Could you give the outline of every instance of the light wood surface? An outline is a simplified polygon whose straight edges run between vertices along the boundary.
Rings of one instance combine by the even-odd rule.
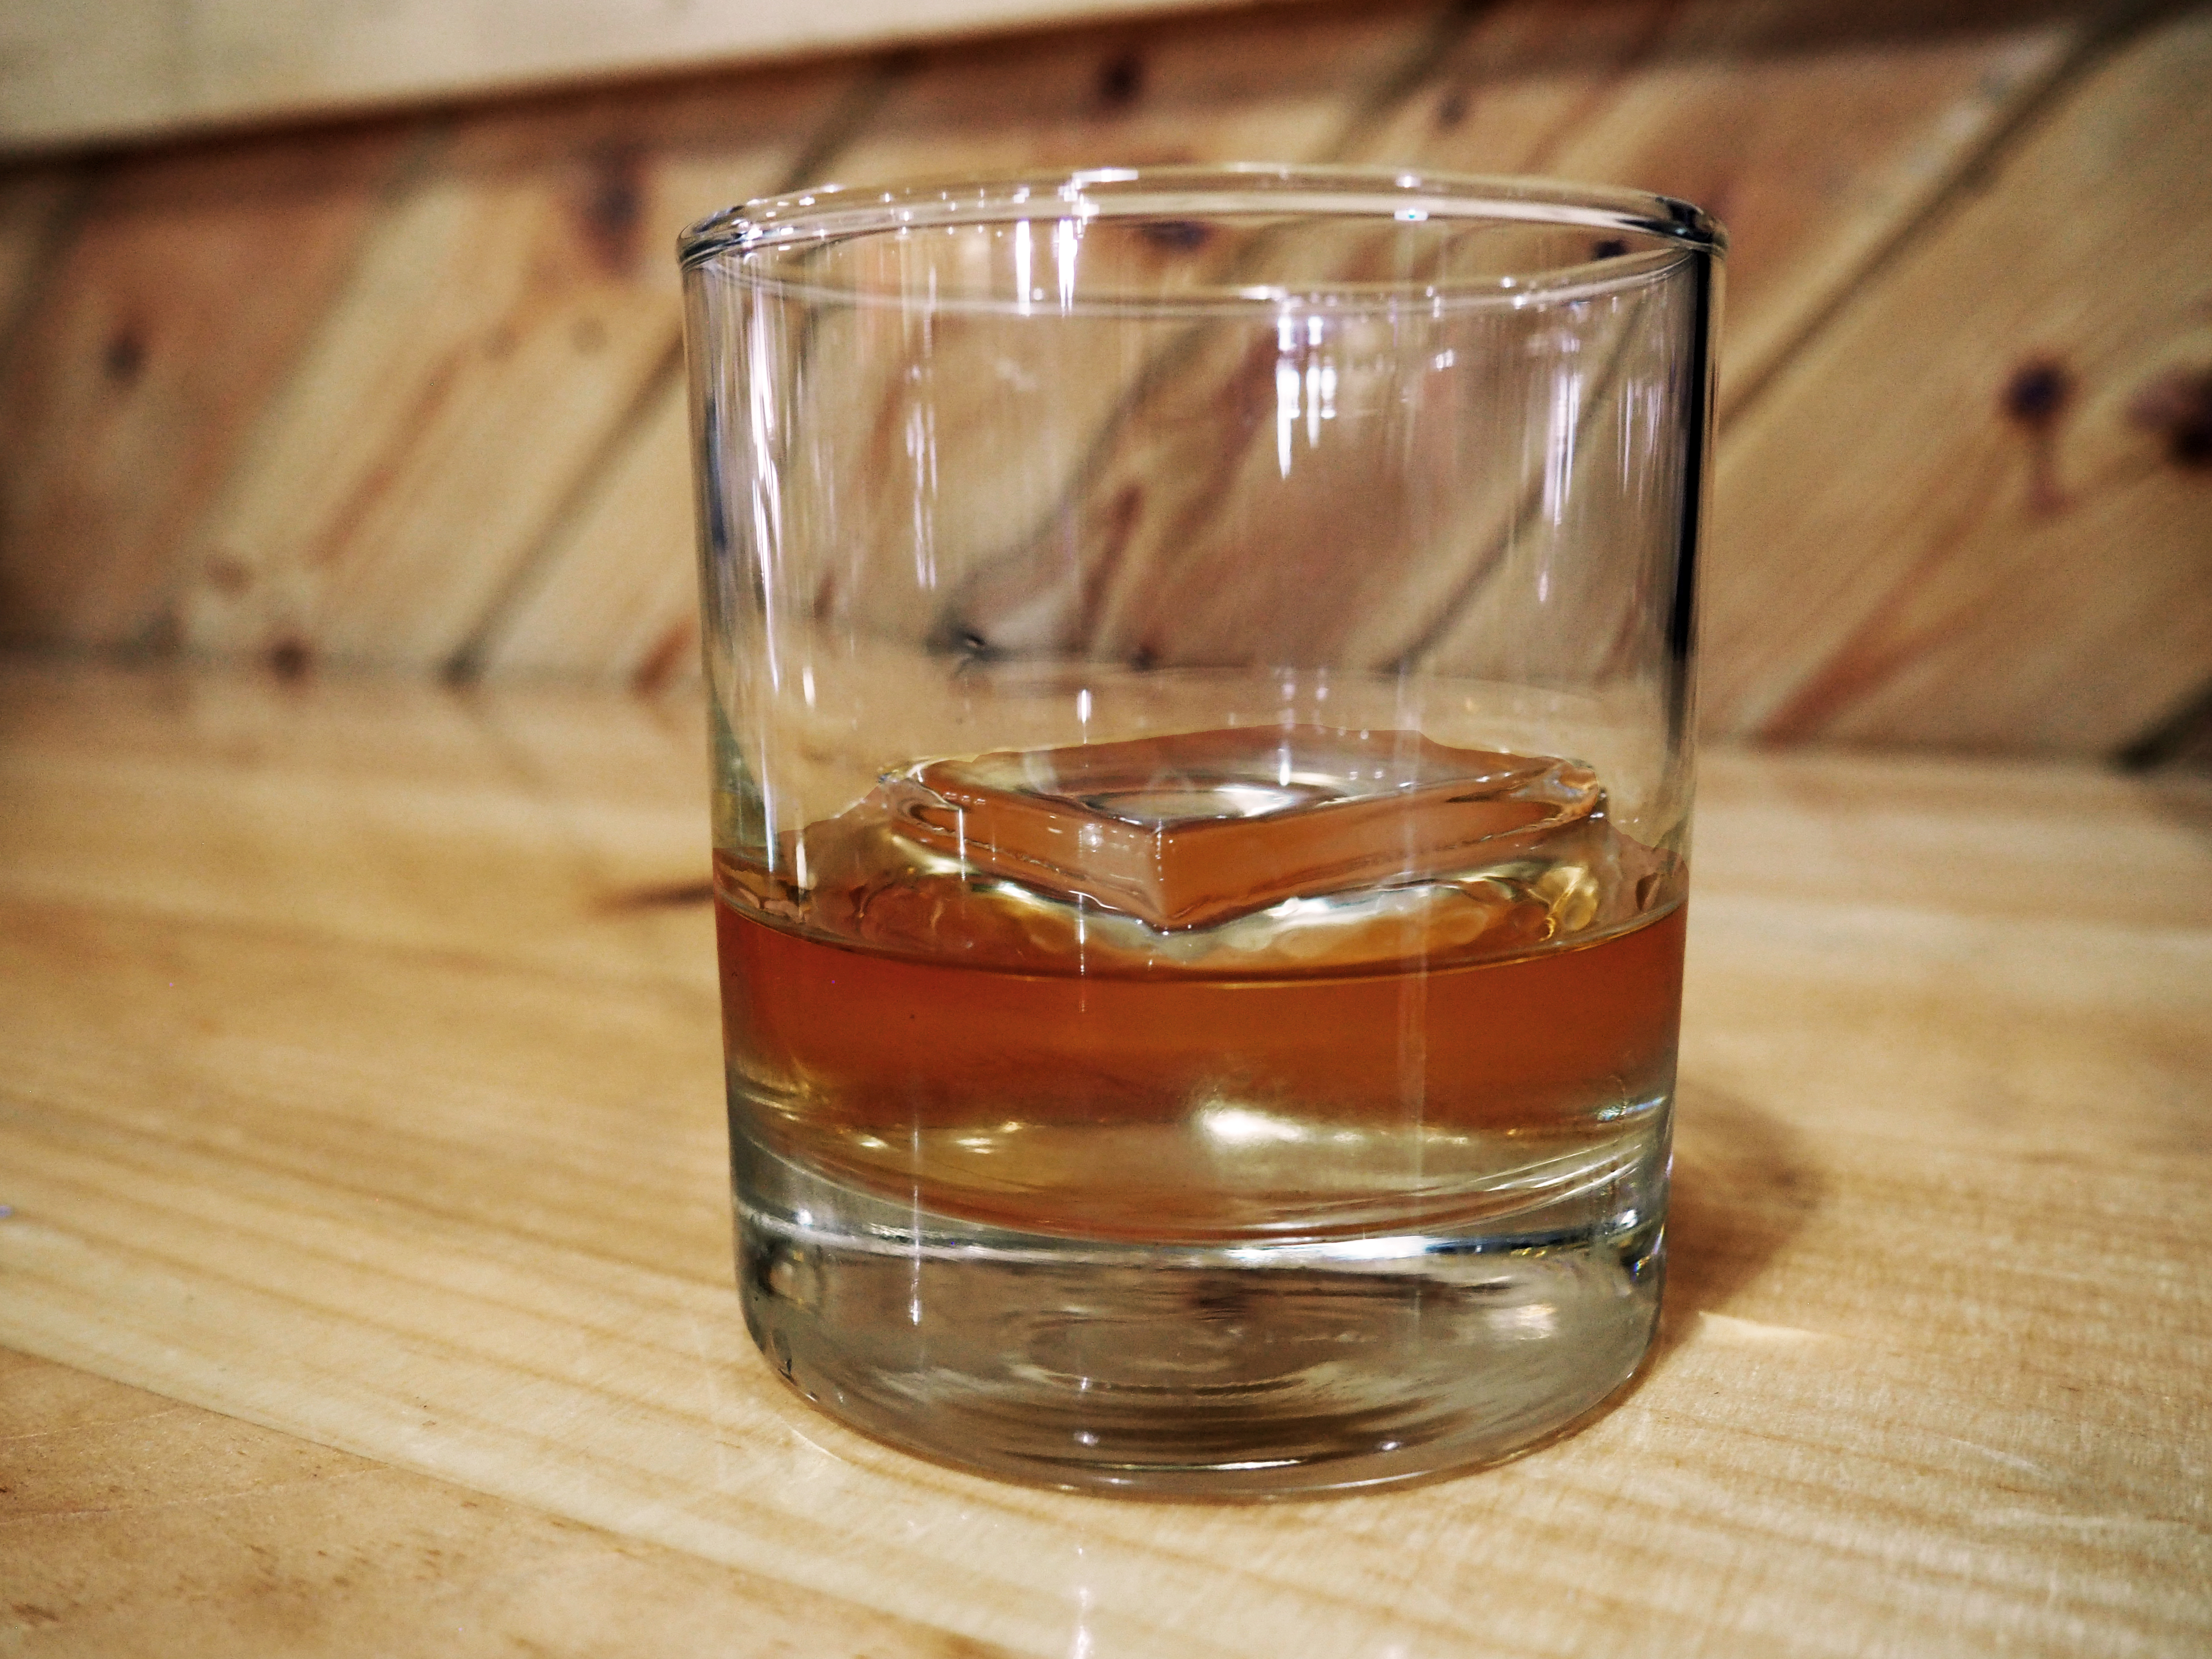
[[[567,82],[930,39],[985,30],[1187,9],[1208,0],[826,0],[807,6],[772,0],[392,0],[370,7],[334,0],[115,0],[88,6],[58,0],[15,0],[0,13],[0,150],[90,142],[137,141],[173,132]]]
[[[2065,765],[1713,753],[1703,772],[1668,1316],[1643,1379],[1582,1433],[1500,1468],[1391,1495],[1252,1509],[1125,1504],[1007,1487],[919,1462],[848,1434],[784,1392],[745,1342],[731,1283],[697,713],[688,701],[16,664],[0,682],[0,1646],[24,1653],[419,1650],[451,1621],[456,1650],[1135,1654],[2197,1654],[2212,1641],[2212,792]]]
[[[656,1547],[26,1355],[0,1350],[0,1651],[13,1655],[291,1656],[295,1655],[608,1656],[622,1659],[713,1653],[808,1659],[838,1651],[908,1659],[976,1659],[999,1650],[686,1553]]]

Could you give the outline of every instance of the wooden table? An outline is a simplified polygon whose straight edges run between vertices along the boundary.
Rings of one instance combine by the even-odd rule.
[[[1502,1468],[1400,1493],[1267,1507],[1136,1504],[1009,1487],[917,1462],[848,1433],[784,1391],[748,1347],[732,1291],[696,711],[613,698],[15,665],[0,672],[0,1654],[463,1653],[917,1655],[2203,1654],[2212,1630],[2212,790],[2057,765],[1717,753],[1704,773],[1668,1318],[1643,1379],[1580,1435]]]

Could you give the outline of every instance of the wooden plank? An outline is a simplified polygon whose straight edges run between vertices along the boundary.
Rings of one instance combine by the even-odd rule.
[[[1735,220],[1729,388],[1756,386],[1789,346],[2079,45],[2082,20],[2031,21],[1966,8],[1912,33],[1897,15],[1839,13],[1829,0],[1786,7],[1508,4],[1480,14],[1421,89],[1370,121],[1339,100],[1340,140],[1279,153],[1351,153],[1460,170],[1562,174],[1638,184],[1717,203]],[[693,624],[680,554],[681,417],[668,407],[596,496],[585,532],[610,551],[548,584],[517,624],[508,660],[546,669],[575,659],[585,642],[525,646],[571,617],[570,635],[586,635],[610,586],[596,567],[620,563],[636,574],[617,590],[623,665],[631,672],[688,659]],[[855,177],[957,166],[988,171],[1066,144],[1070,156],[1115,155],[1055,111],[1085,108],[1084,64],[1074,56],[1016,73],[1005,63],[967,53],[946,73],[897,98],[837,161]],[[1181,579],[1141,616],[1114,605],[1099,613],[1109,653],[1141,640],[1155,657],[1206,659],[1215,634],[1249,637],[1249,611],[1266,597],[1243,591],[1244,546],[1259,532],[1240,510],[1230,543],[1209,553],[1203,527],[1152,520]],[[1285,547],[1313,544],[1369,587],[1394,550],[1392,523],[1341,482],[1372,474],[1376,459],[1355,455],[1298,501]],[[960,484],[936,486],[940,535],[992,553],[1043,511],[1013,479],[964,474]],[[1450,661],[1480,659],[1491,629],[1477,606],[1455,628],[1419,622],[1440,600],[1408,592],[1392,611],[1411,617],[1371,644],[1386,659],[1417,635]],[[1424,586],[1448,594],[1495,562],[1486,531],[1471,522],[1451,532],[1452,559],[1423,545],[1419,568],[1442,573]],[[1111,518],[1127,469],[1107,461],[1087,485],[1092,516]],[[617,526],[643,525],[658,500],[665,553],[647,560]],[[1011,567],[1009,607],[1030,615],[1048,598]],[[1290,85],[1282,51],[1199,54],[1196,62],[1270,63]],[[1238,109],[1241,89],[1234,83],[1196,88],[1193,106]],[[1314,40],[1287,60],[1323,66],[1346,56],[1341,48]],[[1170,125],[1168,157],[1207,153],[1173,142],[1200,128],[1188,118]],[[957,134],[951,155],[918,126],[926,113]],[[1146,565],[1144,536],[1135,555],[1120,559],[1127,589]],[[868,468],[878,488],[896,488],[895,458]],[[1001,114],[990,88],[1029,88]],[[1133,156],[1152,159],[1142,134],[1131,135]],[[1514,497],[1510,479],[1486,496]],[[945,495],[972,493],[975,510]]]
[[[1741,229],[1729,283],[1748,315],[1748,349],[1728,350],[1732,386],[1756,386],[1783,351],[2079,44],[2085,25],[2002,26],[1969,13],[1943,21],[1981,27],[1899,36],[1900,15],[1840,14],[1831,0],[1769,8],[1638,3],[1563,10],[1547,3],[1504,5],[1478,17],[1425,91],[1361,137],[1358,153],[1469,172],[1535,173],[1637,183],[1717,203]],[[1132,405],[1106,459],[1086,474],[1075,509],[1005,562],[997,611],[1030,617],[1055,597],[1038,574],[1063,568],[1071,521],[1091,563],[1061,587],[1062,635],[1097,656],[1185,663],[1267,659],[1382,665],[1412,654],[1426,666],[1488,678],[1576,679],[1607,667],[1630,594],[1620,580],[1549,601],[1563,622],[1540,652],[1520,623],[1522,591],[1558,585],[1561,560],[1526,509],[1552,461],[1540,444],[1514,452],[1437,419],[1407,434],[1380,410],[1330,429],[1339,436],[1280,470],[1258,424],[1205,470],[1175,461],[1178,405],[1195,412],[1271,398],[1272,361],[1189,368],[1165,404]],[[1607,410],[1632,385],[1665,383],[1667,365],[1624,363],[1644,344],[1624,315],[1617,349],[1593,340],[1587,432],[1626,430]],[[1376,493],[1372,479],[1410,475],[1455,480],[1448,511],[1412,512],[1409,490]],[[1622,462],[1596,442],[1577,451],[1577,484],[1599,490]],[[1110,562],[1115,593],[1103,607],[1078,605]],[[995,616],[982,615],[971,631],[994,639]],[[1501,339],[1486,347],[1510,361],[1516,348]]]
[[[568,834],[562,799],[619,799],[619,702],[562,787],[558,732],[582,701],[482,691],[428,720],[416,692],[320,702],[293,689],[10,669],[0,717],[27,746],[0,818],[0,1038],[11,1059],[0,1086],[0,1343],[822,1596],[815,1650],[856,1652],[868,1638],[836,1602],[1024,1653],[1747,1651],[1813,1655],[2193,1651],[2212,1635],[2212,1291],[2197,1270],[2212,1209],[2205,1078],[2212,1073],[2212,796],[2068,767],[1712,755],[1706,768],[1668,1321],[1641,1384],[1583,1432],[1496,1470],[1398,1494],[1255,1508],[1112,1504],[970,1480],[850,1436],[789,1395],[748,1350],[729,1285],[712,1001],[649,978],[517,951],[500,915],[593,903],[586,836],[566,887],[531,848]],[[255,891],[264,866],[293,859],[343,888],[370,843],[297,846],[284,786],[368,757],[397,775],[416,731],[452,793],[408,851],[420,890],[372,931],[334,911],[283,917]],[[58,849],[95,816],[109,710],[124,771],[160,749],[211,781],[125,822],[157,872],[199,860],[201,900],[170,909],[102,854],[74,873]],[[458,727],[503,708],[531,762],[504,775],[473,764]],[[207,831],[214,796],[263,781],[258,840]],[[202,696],[258,722],[263,744],[216,741]],[[443,915],[466,881],[488,889],[474,924]],[[2077,879],[2085,860],[2114,873],[2112,903]]]
[[[401,1653],[650,1656],[720,1650],[740,1632],[748,1655],[819,1655],[821,1631],[836,1628],[874,1653],[944,1659],[988,1651],[930,1630],[679,1552],[653,1547],[31,1357],[0,1350],[0,1642],[26,1656],[157,1651],[186,1659],[251,1652],[345,1656]]]
[[[992,44],[931,55],[898,79],[877,110],[823,165],[827,175],[869,182],[1096,165],[1331,155],[1370,99],[1382,98],[1422,67],[1453,26],[1449,10],[1423,0],[1103,30]],[[696,610],[687,423],[681,386],[672,379],[548,549],[542,579],[488,628],[487,673],[579,672],[654,683],[696,672]],[[1030,489],[980,468],[941,483],[940,517],[965,529],[988,522],[980,554],[1030,515]],[[935,364],[942,385],[960,383],[957,352]],[[1101,418],[1117,393],[1109,376],[1096,386]],[[1064,423],[1076,453],[1088,434],[1073,419]],[[893,484],[878,469],[864,487],[879,492]]]
[[[1189,9],[1195,0],[841,0],[838,4],[798,8],[773,0],[704,0],[674,7],[643,0],[574,0],[552,8],[527,0],[400,0],[366,9],[336,0],[108,0],[99,8],[16,7],[0,26],[0,149],[133,139],[243,121],[288,118],[629,75],[922,41],[939,36]]]
[[[1364,105],[1423,69],[1455,25],[1451,7],[1428,0],[1381,0],[1380,4],[1286,9],[976,44],[928,54],[829,163],[835,178],[867,182],[1097,166],[1219,161],[1324,159],[1334,155]]]
[[[2175,768],[2212,770],[2212,684],[2153,728],[2139,735],[2118,757],[2122,763],[2138,769]]]
[[[1785,352],[1962,172],[2089,35],[2093,9],[2054,12],[1984,3],[1847,5],[1817,0],[1747,7],[1724,0],[1614,0],[1565,12],[1544,0],[1520,0],[1487,10],[1431,82],[1361,143],[1361,155],[1466,172],[1547,175],[1653,190],[1696,203],[1722,219],[1730,230],[1723,406],[1763,381]]]
[[[0,170],[0,361],[3,361],[18,319],[52,253],[55,234],[80,192],[82,168],[65,163]]]
[[[1972,280],[2037,292],[1941,329],[1940,375],[1921,374],[1918,337],[1893,360],[1834,346],[1866,272],[1889,285],[1923,256],[1916,227],[2067,61],[2103,9],[1948,4],[1938,13],[1606,0],[1482,8],[1435,76],[1384,107],[1362,102],[1416,77],[1446,27],[1427,7],[1297,9],[1011,42],[925,59],[845,155],[885,173],[1127,155],[1343,152],[1458,167],[1545,167],[1664,186],[1720,202],[1735,222],[1726,389],[1756,419],[1728,439],[1711,563],[1711,702],[1724,730],[2111,750],[2161,725],[2202,682],[2202,524],[2191,449],[2211,354],[2185,301],[2150,300],[2148,266],[2090,290],[2091,252],[2069,268],[1984,256]],[[18,283],[24,325],[0,385],[0,630],[52,641],[263,653],[295,666],[319,656],[665,681],[693,665],[687,471],[657,229],[638,230],[641,276],[604,276],[578,199],[665,228],[750,187],[732,155],[793,154],[862,107],[830,95],[825,125],[775,113],[732,137],[757,97],[720,81],[475,115],[440,156],[434,135],[366,249],[356,240],[392,162],[320,183],[258,146],[200,147],[108,164],[51,269],[25,252],[76,220],[67,186],[0,186],[0,300]],[[1910,475],[1791,392],[1797,426],[1771,427],[1764,392],[1799,343],[1815,348],[1869,430],[1895,430],[1875,375],[1884,360],[1917,390],[1917,474],[1957,493],[1982,479],[1988,501],[1900,507],[1904,528],[1850,499]],[[1978,210],[1999,242],[2033,222],[2030,151],[2120,214],[2087,163],[2096,122],[2075,115],[2064,137],[2007,149],[2008,212]],[[1036,504],[979,470],[945,520],[999,538]],[[2053,361],[2071,394],[2047,422],[1990,416],[2015,377]],[[2075,591],[2084,546],[2132,549],[2090,606]],[[2116,329],[2127,339],[2076,349],[2074,313]],[[362,131],[301,140],[319,152],[380,137]],[[1925,580],[1899,574],[1911,546],[1941,570]],[[1941,553],[1939,524],[1988,524]],[[2003,496],[2003,466],[2023,470],[2027,496]],[[514,276],[542,252],[546,289]],[[250,270],[262,303],[231,303]],[[155,319],[155,349],[124,321]]]
[[[683,378],[672,373],[656,388],[647,409],[580,490],[575,511],[554,527],[532,580],[481,623],[484,643],[477,665],[490,678],[550,675],[628,680],[647,690],[699,677],[699,594],[688,396]]]
[[[221,484],[236,450],[347,271],[362,230],[408,145],[402,129],[326,131],[283,147],[228,144],[179,150],[97,172],[58,251],[41,263],[0,377],[0,635],[94,647],[142,641],[169,630],[179,546]]]
[[[791,167],[854,82],[850,66],[746,82],[696,82],[649,102],[600,96],[492,111],[464,120],[376,223],[344,291],[320,323],[285,392],[265,411],[221,501],[196,531],[183,611],[185,641],[202,652],[343,658],[434,669],[462,645],[601,454],[666,374],[678,349],[680,317],[672,246],[677,229],[711,205],[764,189]]]
[[[100,133],[120,115],[126,130],[151,117],[157,126],[172,115],[177,86],[187,71],[179,49],[178,0],[116,0],[96,7],[11,5],[0,14],[0,148],[15,149],[48,136],[60,141],[76,132]]]
[[[565,781],[556,799],[528,731],[471,709],[427,684],[316,679],[288,683],[281,696],[253,681],[145,678],[88,708],[68,693],[69,679],[9,681],[3,793],[57,803],[40,821],[21,820],[10,840],[13,891],[64,906],[118,902],[186,924],[213,921],[282,931],[291,925],[368,948],[480,954],[490,945],[502,963],[558,977],[630,976],[704,1006],[714,984],[698,918],[658,898],[703,879],[708,861],[705,741],[694,708],[688,726],[647,706],[546,694],[528,707],[560,734]],[[194,836],[146,848],[140,828],[174,812],[191,815]],[[471,827],[493,833],[480,858],[464,850]],[[268,826],[278,816],[289,826],[280,843],[268,843]]]
[[[1539,27],[1549,13],[1510,8],[1487,15],[1457,49],[1472,68],[1447,77],[1429,122],[1469,133],[1455,159],[1482,155],[1492,167],[1631,177],[1699,157],[1715,188],[1775,216],[1774,247],[1749,237],[1752,349],[1735,385],[1754,392],[1794,341],[1832,305],[1842,283],[1888,245],[2081,43],[2085,23],[1938,37],[1924,50],[1884,41],[1880,54],[1906,59],[1899,76],[1866,76],[1866,28],[1896,26],[1881,16],[1842,27],[1826,8],[1763,9],[1747,31],[1729,9],[1618,6],[1589,9],[1565,36]],[[1301,617],[1270,622],[1278,568],[1310,546],[1338,560],[1291,583],[1299,605],[1310,603],[1328,573],[1347,566],[1370,590],[1396,566],[1495,574],[1486,584],[1454,575],[1463,610],[1424,632],[1429,659],[1494,674],[1498,642],[1513,637],[1489,601],[1512,572],[1493,549],[1498,526],[1434,526],[1412,545],[1350,481],[1388,471],[1387,430],[1366,466],[1353,454],[1288,523],[1262,516],[1280,489],[1239,490],[1235,465],[1192,482],[1212,518],[1148,513],[1132,532],[1105,531],[1147,464],[1148,434],[1138,408],[1104,462],[1088,471],[1072,520],[1097,528],[1084,544],[1115,561],[1118,588],[1153,600],[1142,615],[1109,603],[1090,649],[1170,661],[1236,660],[1254,639],[1292,641],[1278,655],[1341,657],[1344,643],[1312,640]],[[2037,713],[2086,662],[2023,662],[2016,647],[2001,720],[1986,720],[1977,740],[1995,744],[2027,729],[2030,744],[2078,749],[2088,734],[2053,716],[2038,731]],[[1851,214],[1815,216],[1802,206],[1821,198],[1800,187],[1815,155],[1833,155],[1834,133],[1863,131],[1901,135],[1874,154],[1865,198]],[[2201,377],[2186,340],[2139,372],[2133,419],[2162,397],[2181,429],[2197,430]],[[2167,613],[2155,663],[2140,671],[2170,700],[2194,685],[2208,653],[2193,604]],[[2204,592],[2201,564],[2185,553],[2205,540],[2167,525],[2153,532],[2166,564],[2134,581],[2135,601],[2158,605],[2180,584]],[[1797,143],[1713,143],[1716,112],[1727,109],[1799,135]],[[1766,486],[1781,513],[1794,508],[1800,451],[1766,453]],[[1022,582],[1018,555],[1001,609],[1028,616],[1053,598],[1037,581]],[[1960,562],[1958,580],[1980,600],[2002,562],[1986,553]],[[1470,495],[1510,502],[1523,492],[1510,477],[1481,483],[1479,467],[1461,469]],[[2100,746],[2124,740],[2159,708],[2136,705]],[[2016,631],[2053,596],[2015,595]],[[1408,586],[1391,609],[1419,617],[1432,604]],[[1857,428],[1826,424],[1832,448],[1856,443]],[[1384,149],[1405,141],[1402,123],[1386,124],[1373,142]],[[1986,651],[1961,657],[1961,672],[1986,678]],[[1095,574],[1066,585],[1063,610],[1095,584]],[[1722,659],[1738,648],[1735,636],[1716,632],[1711,649]],[[1263,567],[1245,556],[1253,541],[1279,550]],[[1040,544],[1031,564],[1057,568],[1058,549]],[[1721,660],[1713,674],[1724,685],[1744,665]],[[1224,388],[1241,370],[1227,363],[1212,372]],[[1716,583],[1730,579],[1726,552],[1716,556]],[[1185,400],[1202,407],[1209,388],[1197,385]],[[1984,286],[2006,280],[1993,258]],[[1955,417],[1957,398],[1929,424]],[[1312,612],[1349,615],[1348,601]],[[1579,630],[1601,643],[1611,629]],[[988,615],[973,630],[993,637]],[[1785,724],[1769,735],[1805,735]]]
[[[2197,9],[2147,28],[2089,73],[1792,363],[1721,449],[1709,572],[1707,713],[1714,729],[1776,738],[2112,751],[2197,693],[2212,653],[2212,498],[2204,489],[2204,412],[2212,392],[2212,337],[2202,274],[2212,259],[2212,176],[2197,161],[2212,148],[2212,15]]]

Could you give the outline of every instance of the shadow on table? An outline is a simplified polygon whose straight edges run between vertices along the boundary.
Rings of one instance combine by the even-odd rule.
[[[1813,1164],[1798,1132],[1778,1115],[1711,1086],[1686,1079],[1679,1092],[1668,1230],[1668,1263],[1664,1310],[1647,1376],[1692,1328],[1699,1313],[1722,1311],[1765,1271],[1776,1255],[1814,1216],[1826,1197],[1826,1183]]]
[[[2212,845],[2212,762],[2203,765],[2144,776],[2137,781],[2141,793],[2160,816],[2207,845]]]

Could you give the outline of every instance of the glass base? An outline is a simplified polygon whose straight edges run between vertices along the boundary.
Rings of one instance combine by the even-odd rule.
[[[1598,1405],[1635,1370],[1656,1328],[1663,1268],[1664,1139],[1642,1180],[1616,1185],[1617,1209],[1571,1230],[1513,1228],[1538,1216],[1486,1218],[1478,1229],[1301,1243],[1136,1245],[1013,1231],[896,1205],[738,1143],[738,1278],[748,1327],[764,1355],[805,1398],[870,1435],[933,1458],[1029,1482],[1109,1492],[1189,1498],[1272,1497],[1401,1483],[1505,1457],[1553,1434]]]

